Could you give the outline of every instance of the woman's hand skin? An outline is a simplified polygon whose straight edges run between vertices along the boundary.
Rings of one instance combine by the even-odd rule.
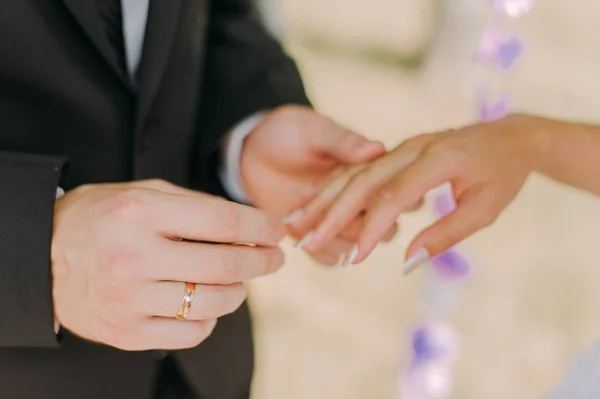
[[[321,191],[317,198],[329,198],[330,202],[315,199],[304,207],[305,212],[295,223],[306,226],[307,221],[320,220],[305,248],[312,252],[323,247],[361,213],[365,212],[364,223],[346,260],[346,264],[358,263],[365,259],[394,223],[399,215],[418,206],[427,192],[447,182],[451,183],[457,206],[455,211],[437,221],[417,235],[408,248],[405,268],[411,270],[493,222],[518,193],[531,171],[536,169],[551,145],[546,129],[539,129],[542,123],[534,117],[515,115],[495,122],[480,124],[441,133],[421,135],[406,141],[385,156],[361,168],[352,168],[340,174]],[[317,216],[327,212],[322,220]]]

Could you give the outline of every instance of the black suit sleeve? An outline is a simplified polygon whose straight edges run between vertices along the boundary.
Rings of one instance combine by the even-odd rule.
[[[260,110],[268,110],[284,104],[297,104],[310,105],[295,63],[286,55],[281,46],[266,30],[259,20],[250,0],[216,0],[211,2],[205,70],[203,81],[202,106],[200,117],[200,133],[199,174],[200,188],[225,195],[217,176],[220,139],[236,124]]]
[[[52,285],[50,254],[55,198],[64,159],[57,156],[49,156],[13,153],[0,151],[0,347],[49,347],[57,345],[53,324]]]

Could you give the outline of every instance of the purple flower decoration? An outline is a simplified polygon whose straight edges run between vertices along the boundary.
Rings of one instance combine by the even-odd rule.
[[[452,366],[458,355],[460,349],[459,338],[454,329],[447,325],[441,324],[428,324],[416,329],[411,338],[411,361],[406,371],[399,379],[399,388],[402,393],[400,397],[408,399],[443,398],[450,394],[452,385]]]
[[[453,362],[458,354],[458,335],[453,328],[444,324],[427,324],[416,329],[412,335],[411,340],[411,361],[409,369],[416,369],[433,364],[449,364]]]
[[[493,101],[486,98],[485,96],[481,95],[478,100],[478,117],[481,122],[488,122],[496,120],[501,119],[508,115],[509,111],[509,103],[507,97],[501,97],[498,99]]]
[[[433,366],[418,372],[408,373],[400,378],[398,382],[400,394],[399,399],[444,399],[450,396],[452,389],[452,370],[448,367],[441,367]]]
[[[454,249],[450,249],[445,252],[433,258],[431,261],[435,273],[445,280],[457,280],[466,276],[470,273],[471,267],[467,259]],[[445,191],[438,194],[434,199],[434,208],[439,217],[443,217],[453,212],[456,208],[456,204],[452,192]]]
[[[449,280],[454,281],[465,277],[470,274],[471,266],[466,258],[454,249],[450,249],[445,252],[433,258],[431,262],[436,273],[445,280]]]
[[[522,40],[516,36],[509,36],[504,33],[496,26],[492,26],[485,30],[480,41],[477,54],[479,59],[498,65],[503,70],[511,70],[522,55],[524,51],[524,45]]]
[[[506,16],[513,18],[518,18],[531,11],[535,3],[535,0],[491,0],[492,5],[496,11]]]
[[[497,59],[501,67],[505,70],[511,69],[524,52],[524,45],[521,39],[515,36],[512,36],[498,46],[497,51]]]
[[[443,350],[432,340],[431,333],[426,327],[421,327],[414,332],[412,338],[413,367],[418,367],[421,365],[434,361],[442,355],[443,355]]]

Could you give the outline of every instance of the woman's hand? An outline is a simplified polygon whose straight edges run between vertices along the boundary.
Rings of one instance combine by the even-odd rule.
[[[303,215],[293,223],[299,229],[314,229],[304,247],[311,252],[327,246],[331,239],[364,212],[364,220],[354,246],[346,258],[345,264],[361,262],[385,236],[400,214],[419,206],[427,192],[447,182],[451,184],[457,208],[420,233],[409,246],[405,268],[411,270],[419,264],[441,253],[480,229],[492,223],[517,194],[547,146],[544,134],[537,127],[536,118],[518,115],[494,122],[470,126],[462,129],[435,134],[421,135],[406,141],[388,154],[368,165],[351,167],[335,175],[314,199],[305,205]]]

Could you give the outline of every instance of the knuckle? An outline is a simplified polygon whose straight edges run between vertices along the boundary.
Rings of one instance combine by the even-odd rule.
[[[452,140],[438,140],[431,143],[426,149],[426,153],[430,155],[435,156],[444,160],[451,161],[460,161],[464,159],[464,153],[463,149]]]
[[[431,141],[434,135],[435,134],[429,133],[422,133],[408,139],[404,142],[403,146],[405,149],[409,149],[419,147]]]
[[[397,196],[398,196],[397,191],[390,187],[384,187],[379,191],[378,196],[380,201],[386,202],[390,202],[395,201]]]
[[[286,234],[286,230],[284,225],[279,221],[267,215],[262,215],[264,219],[262,223],[257,223],[256,226],[265,226],[259,228],[258,232],[261,236],[259,237],[262,242],[271,244],[276,245],[284,238]]]
[[[149,213],[149,207],[147,195],[148,195],[146,190],[138,188],[128,188],[112,197],[108,207],[108,214],[117,220],[128,221],[139,221],[144,219]]]
[[[239,213],[235,210],[228,206],[217,210],[214,213],[214,228],[222,231],[227,237],[231,237],[231,241],[234,241],[240,228],[241,222]]]
[[[448,156],[448,154],[452,154],[454,150],[454,146],[446,140],[434,140],[426,146],[424,151],[426,154],[439,156],[441,155]]]
[[[350,183],[351,190],[353,196],[357,198],[357,202],[363,207],[367,204],[369,199],[376,194],[375,188],[376,189],[379,183],[374,179],[370,175],[370,169],[368,168],[362,172],[353,177]]]
[[[118,249],[109,253],[104,263],[105,273],[108,279],[112,281],[131,281],[139,278],[142,273],[142,267],[140,267],[142,260],[139,254],[135,251],[128,249]]]
[[[239,280],[241,272],[240,255],[238,249],[228,249],[220,252],[218,262],[219,268],[220,266],[222,276],[225,281],[232,282]]]
[[[363,182],[358,180],[351,183],[350,187],[344,197],[338,202],[343,203],[343,207],[349,210],[357,211],[361,209],[365,209],[369,204],[371,199],[376,197],[379,194],[374,185],[367,182]]]
[[[162,189],[167,188],[172,186],[171,184],[164,180],[159,178],[154,178],[152,179],[146,180],[146,184],[150,187],[157,189]]]
[[[362,172],[357,174],[351,178],[351,182],[350,183],[354,188],[356,190],[362,190],[366,189],[371,185],[370,181],[368,171],[369,173],[369,169],[367,168]]]
[[[437,141],[430,145],[425,151],[425,155],[433,159],[438,167],[443,169],[447,172],[462,174],[468,167],[469,158],[465,152],[464,149],[452,142],[444,140],[442,141]]]
[[[100,317],[107,322],[111,323],[126,320],[131,318],[131,312],[133,300],[129,290],[121,289],[117,287],[105,287],[98,292],[96,296],[99,304],[100,312]]]

